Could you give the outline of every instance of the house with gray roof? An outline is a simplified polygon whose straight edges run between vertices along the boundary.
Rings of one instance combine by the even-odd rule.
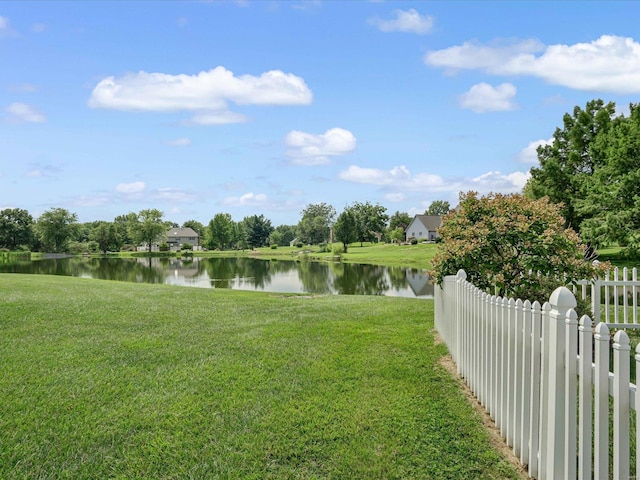
[[[438,215],[415,215],[414,219],[410,223],[405,230],[405,240],[408,241],[413,237],[419,241],[434,241],[438,236],[437,230],[442,224],[442,216]]]
[[[191,228],[173,228],[166,233],[166,240],[171,250],[180,250],[183,244],[191,245],[196,250],[200,250],[200,235]]]

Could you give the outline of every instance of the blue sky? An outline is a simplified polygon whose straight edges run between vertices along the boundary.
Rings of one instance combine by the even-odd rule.
[[[275,225],[298,223],[301,210],[310,203],[327,202],[339,212],[348,204],[368,201],[384,205],[389,212],[422,213],[433,200],[448,200],[455,206],[459,191],[519,192],[535,162],[535,146],[550,139],[563,114],[595,98],[616,102],[620,112],[640,99],[639,2],[414,2],[266,1],[0,2],[0,208],[26,208],[35,218],[47,209],[61,207],[77,214],[81,222],[107,219],[148,208],[160,208],[165,219],[180,223],[192,218],[206,224],[218,212],[230,213],[235,220],[262,213]]]

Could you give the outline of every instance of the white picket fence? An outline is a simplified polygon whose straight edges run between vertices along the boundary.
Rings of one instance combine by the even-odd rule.
[[[436,328],[447,345],[461,375],[499,428],[501,434],[533,478],[544,480],[567,479],[627,479],[640,472],[640,456],[636,450],[635,465],[631,465],[631,442],[640,445],[640,429],[631,426],[636,411],[640,410],[640,395],[636,395],[636,386],[630,383],[630,345],[628,335],[622,329],[615,334],[612,358],[610,358],[610,328],[603,322],[594,327],[588,315],[578,319],[575,311],[576,301],[572,292],[565,287],[558,287],[545,304],[491,296],[466,281],[466,272],[460,271],[458,275],[446,277],[442,286],[435,287],[435,318]],[[635,356],[636,372],[640,373],[640,347]],[[612,436],[612,454],[610,459],[610,432]],[[610,402],[614,413],[610,416]],[[611,363],[615,369],[610,373]]]
[[[606,273],[604,278],[593,281],[580,281],[573,291],[583,299],[587,299],[591,301],[594,322],[602,321],[607,323],[610,328],[640,328],[640,320],[638,311],[640,292],[640,282],[637,268],[632,269],[615,267],[612,271]]]

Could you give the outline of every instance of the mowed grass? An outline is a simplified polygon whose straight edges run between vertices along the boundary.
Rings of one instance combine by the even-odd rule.
[[[433,343],[433,302],[413,299],[345,296],[307,297],[128,283],[36,275],[0,274],[0,479],[108,479],[391,479],[398,478],[437,479],[519,478],[516,470],[488,444],[488,434],[456,382],[439,363],[446,347]]]
[[[422,243],[414,245],[405,245],[382,243],[365,243],[361,246],[358,242],[349,245],[347,252],[341,255],[341,261],[349,263],[357,263],[390,266],[396,266],[428,269],[432,267],[431,262],[436,252],[437,244],[433,243]],[[280,247],[273,249],[266,247],[247,252],[247,256],[289,259],[299,259],[304,255],[299,252],[307,252],[308,257],[318,260],[335,260],[331,252],[320,252],[319,246],[307,246],[302,248],[292,247]],[[334,243],[333,246],[342,246],[342,243]]]

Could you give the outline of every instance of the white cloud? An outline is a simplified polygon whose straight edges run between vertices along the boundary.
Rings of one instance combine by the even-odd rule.
[[[0,16],[0,30],[3,30],[8,28],[8,23],[9,25],[8,19],[5,17]]]
[[[546,140],[542,139],[535,141],[530,142],[525,148],[520,151],[517,157],[517,160],[522,163],[529,164],[537,164],[538,162],[537,149],[539,146],[548,145],[553,142],[553,138]]]
[[[612,35],[603,35],[590,43],[578,43],[571,45],[558,44],[545,46],[536,40],[513,41],[487,45],[471,42],[428,53],[423,57],[426,64],[436,67],[442,67],[450,71],[465,69],[477,69],[493,75],[518,75],[538,77],[550,83],[584,91],[602,91],[623,94],[640,93],[640,44],[632,38]]]
[[[343,155],[353,151],[356,147],[356,138],[351,131],[340,128],[333,128],[328,130],[323,134],[312,134],[295,130],[288,133],[285,139],[285,143],[289,148],[286,153],[294,164],[303,165],[317,165],[329,163],[329,157]]]
[[[100,81],[94,89],[88,102],[90,107],[130,111],[168,112],[185,111],[195,112],[192,123],[205,124],[235,123],[247,120],[244,116],[228,110],[227,102],[232,102],[238,105],[306,105],[312,103],[312,93],[301,77],[277,70],[268,71],[258,76],[246,75],[236,76],[221,65],[211,70],[201,72],[195,75],[138,72],[119,77],[110,76]]]
[[[369,23],[377,27],[384,32],[403,32],[421,34],[429,33],[432,29],[434,21],[433,17],[422,15],[414,9],[410,9],[406,11],[400,10],[394,10],[394,18],[390,20],[384,20],[376,17],[369,19]]]
[[[46,122],[46,117],[32,106],[22,103],[18,103],[16,102],[7,107],[6,111],[9,115],[11,121],[19,123],[42,123]]]
[[[495,111],[509,111],[515,109],[517,105],[513,101],[517,91],[516,87],[509,83],[504,83],[495,87],[486,83],[480,83],[471,87],[469,91],[460,96],[460,106],[465,109],[469,109],[476,113],[481,113]]]
[[[25,174],[25,176],[32,178],[53,177],[62,171],[61,168],[55,165],[39,164],[31,164],[29,169]]]
[[[145,182],[137,181],[138,182],[126,183],[121,183],[116,186],[115,189],[116,192],[124,194],[137,194],[141,193],[145,190],[146,186]]]
[[[236,207],[241,206],[259,206],[264,205],[267,201],[267,196],[264,194],[256,194],[249,192],[239,197],[230,196],[225,198],[222,202],[223,205]]]
[[[46,31],[47,27],[45,24],[41,23],[33,23],[31,27],[31,31],[32,31],[35,33],[42,33]]]
[[[493,191],[503,193],[511,193],[520,192],[530,177],[530,172],[514,172],[510,174],[503,174],[499,171],[491,171],[472,179],[471,188],[469,189],[477,190],[481,192],[486,192]]]
[[[187,26],[189,22],[188,18],[184,17],[180,17],[176,20],[176,24],[179,28],[183,28]]]
[[[196,199],[196,195],[177,188],[160,188],[154,192],[152,196],[156,199],[163,200],[169,200],[173,202],[192,202]]]
[[[183,137],[184,138],[179,138],[165,142],[167,145],[172,146],[178,147],[183,146],[187,146],[191,145],[191,141],[189,138]]]
[[[385,200],[389,201],[390,202],[400,202],[405,200],[406,196],[402,193],[392,193],[384,195]]]
[[[446,189],[447,186],[443,178],[437,175],[425,173],[420,173],[413,175],[404,165],[395,167],[390,170],[385,170],[369,168],[362,168],[351,164],[348,169],[339,173],[338,177],[343,180],[356,183],[384,186],[398,187],[409,190],[432,189]]]
[[[446,179],[438,175],[423,173],[412,174],[405,166],[397,166],[389,170],[366,168],[351,165],[348,169],[339,173],[338,177],[344,181],[363,184],[377,185],[388,191],[384,198],[389,201],[403,201],[407,192],[418,192],[422,194],[443,193],[449,193],[455,197],[459,192],[473,190],[482,193],[496,192],[507,193],[512,193],[521,191],[530,176],[530,172],[515,172],[508,174],[503,174],[498,171],[491,171],[473,178],[452,178]]]

